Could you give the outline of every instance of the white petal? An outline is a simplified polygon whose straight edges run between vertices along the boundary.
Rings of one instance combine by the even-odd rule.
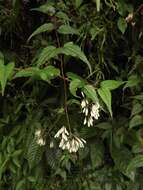
[[[86,107],[86,103],[85,100],[82,100],[81,105],[82,108]]]
[[[88,108],[86,108],[85,111],[85,116],[89,115],[88,114]]]
[[[54,138],[58,138],[63,132],[65,129],[64,125],[55,135]]]
[[[62,148],[65,142],[63,138],[60,142],[59,147]]]
[[[82,124],[86,125],[87,121],[86,117],[84,120],[84,123]]]

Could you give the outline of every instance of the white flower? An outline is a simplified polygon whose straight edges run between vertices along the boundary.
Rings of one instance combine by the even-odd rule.
[[[82,114],[83,112],[85,116],[83,124],[86,125],[86,123],[88,127],[93,126],[93,124],[94,120],[98,120],[98,119],[100,116],[99,112],[100,110],[100,104],[97,102],[93,103],[89,105],[89,102],[86,98],[83,92],[81,92],[83,97],[83,100],[81,102]]]
[[[79,148],[84,148],[84,145],[86,142],[84,139],[76,137],[76,136],[71,137],[70,135],[69,137],[69,132],[67,131],[65,127],[63,127],[56,133],[57,134],[53,137],[58,138],[60,137],[61,139],[59,144],[59,148],[61,148],[63,150],[67,150],[71,153],[73,152],[77,152]]]
[[[60,135],[64,134],[65,135],[69,135],[69,134],[66,128],[63,126],[56,134],[54,137],[55,138],[59,138]]]
[[[37,144],[41,146],[45,145],[45,140],[44,142],[43,138],[40,138],[36,140]]]
[[[40,137],[41,135],[41,130],[39,129],[35,131],[35,135],[36,137]]]
[[[54,146],[54,144],[52,140],[50,143],[50,148],[53,148]]]
[[[87,121],[86,116],[84,120],[84,125],[86,125]]]
[[[86,106],[86,101],[84,100],[82,100],[81,105],[82,108],[85,108]]]

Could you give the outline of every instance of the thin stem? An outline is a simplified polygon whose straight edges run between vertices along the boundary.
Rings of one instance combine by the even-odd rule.
[[[66,80],[67,80],[64,74],[64,64],[63,57],[61,56],[59,56],[61,64],[61,73],[63,81],[64,89],[64,108],[66,117],[67,123],[69,130],[70,134],[71,132],[70,122],[68,113],[67,100],[67,89]],[[60,43],[59,38],[57,32],[55,32],[57,41],[58,47],[60,47]]]

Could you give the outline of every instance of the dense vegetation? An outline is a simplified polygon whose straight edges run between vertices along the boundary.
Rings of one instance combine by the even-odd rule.
[[[0,102],[1,106],[0,113],[0,190],[124,190],[143,190],[143,184],[143,153],[143,93],[142,89],[143,69],[143,5],[141,0],[90,0],[28,0],[0,0]]]

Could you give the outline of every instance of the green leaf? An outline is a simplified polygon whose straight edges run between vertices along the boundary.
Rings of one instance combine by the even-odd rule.
[[[61,25],[57,31],[62,34],[71,34],[74,35],[72,34],[78,35],[79,34],[78,30],[68,25]]]
[[[131,75],[126,83],[126,86],[125,84],[124,89],[134,87],[138,85],[140,81],[139,76],[137,75]]]
[[[40,71],[39,68],[35,67],[28,67],[30,68],[23,69],[19,71],[15,74],[14,78],[28,77],[31,77],[35,75]]]
[[[60,75],[60,70],[51,65],[49,66],[45,67],[47,68],[41,69],[41,70],[39,74],[39,76],[40,76],[42,80],[48,81],[55,78]]]
[[[40,6],[39,8],[34,8],[30,10],[32,10],[41,12],[49,15],[52,16],[54,15],[56,11],[54,7],[53,8],[52,4],[48,3],[44,3],[46,4]]]
[[[110,93],[109,89],[105,88],[99,88],[98,91],[98,93],[101,98],[107,107],[112,118],[112,114],[111,99],[112,99],[111,92]]]
[[[106,81],[102,81],[100,85],[102,89],[103,88],[106,88],[110,90],[112,90],[116,89],[120,86],[126,82],[121,81],[111,80],[104,80]]]
[[[83,91],[89,99],[90,99],[94,102],[97,102],[98,100],[97,94],[96,91],[92,85],[85,85],[83,89]]]
[[[16,190],[22,190],[22,189],[26,182],[26,179],[23,179],[19,181],[16,185]]]
[[[103,122],[96,124],[95,127],[101,129],[108,130],[112,128],[112,125],[108,122]]]
[[[91,71],[91,66],[89,62],[84,54],[81,50],[81,48],[77,45],[73,44],[73,42],[69,42],[65,44],[64,43],[64,47],[58,48],[57,48],[53,46],[49,46],[43,49],[39,56],[37,61],[37,65],[40,66],[44,64],[52,58],[56,58],[56,56],[60,54],[64,54],[70,56],[76,57],[80,59],[87,64],[88,67],[91,73],[92,69]]]
[[[143,125],[143,117],[139,115],[135,115],[130,121],[129,126],[130,129],[136,127],[140,125]]]
[[[28,159],[28,163],[30,167],[31,168],[32,168],[37,164],[38,164],[41,159],[42,155],[42,151],[40,146],[37,144],[36,139],[33,139],[29,145],[28,148],[26,156],[27,161]]]
[[[143,167],[143,155],[138,155],[134,157],[129,163],[127,168],[127,172],[128,170],[129,172],[137,168]]]
[[[12,62],[6,65],[2,64],[4,63],[4,61],[0,59],[0,82],[2,90],[2,95],[4,95],[4,93],[7,81],[8,81],[8,78],[9,80],[11,76],[14,69],[14,63]]]
[[[133,106],[131,113],[131,117],[137,114],[138,114],[143,111],[143,107],[142,104],[141,104],[138,102],[136,102]]]
[[[56,17],[57,17],[65,21],[70,21],[71,20],[66,13],[60,11],[56,13]]]
[[[44,32],[50,32],[54,29],[54,25],[51,23],[46,23],[36,29],[30,36],[28,39],[29,42],[30,40],[30,39],[36,35],[37,35]]]
[[[72,95],[77,97],[76,92],[78,88],[82,88],[84,84],[81,80],[77,79],[73,80],[72,80],[70,84],[70,87],[69,88]]]
[[[90,156],[92,164],[93,169],[94,168],[98,167],[103,164],[104,156],[104,146],[102,141],[98,140],[94,141],[94,143],[90,144]]]
[[[53,46],[49,46],[45,48],[44,48],[39,55],[37,62],[37,65],[40,66],[44,64],[50,60],[51,58],[55,58],[58,54],[59,52],[58,51],[59,49]]]
[[[75,5],[76,9],[80,7],[80,6],[83,2],[83,0],[75,0]]]
[[[75,57],[79,58],[80,59],[87,64],[88,67],[90,71],[91,74],[92,71],[91,66],[85,55],[81,50],[81,48],[77,45],[73,44],[73,42],[69,42],[65,44],[64,45],[64,46],[61,51],[62,51],[62,53],[69,56],[69,55]]]
[[[130,162],[131,159],[132,161],[132,155],[131,153],[127,148],[123,147],[119,149],[118,150],[115,146],[112,150],[111,155],[114,161],[115,165],[116,168],[121,172],[132,180],[134,180],[135,175],[134,171],[130,172],[132,171],[127,171],[127,167],[129,162]]]
[[[117,24],[118,28],[122,33],[123,34],[124,34],[127,28],[127,24],[125,19],[121,17],[118,19],[118,20]]]

